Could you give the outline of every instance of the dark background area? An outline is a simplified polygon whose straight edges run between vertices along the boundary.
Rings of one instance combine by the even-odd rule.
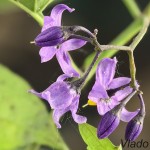
[[[40,57],[38,53],[40,48],[34,45],[30,45],[30,41],[33,41],[37,34],[40,32],[41,28],[28,14],[19,9],[14,9],[13,11],[9,11],[5,13],[0,13],[0,62],[8,67],[12,70],[17,73],[28,81],[32,86],[32,87],[38,91],[42,91],[55,81],[58,76],[62,73],[60,68],[55,58],[50,61],[46,63],[40,64]],[[112,40],[126,27],[132,22],[132,18],[123,4],[122,1],[118,0],[114,1],[115,0],[93,0],[95,1],[87,0],[68,0],[61,2],[76,9],[76,11],[72,13],[65,12],[63,15],[63,25],[80,25],[85,27],[92,31],[96,28],[99,30],[98,38],[101,44],[107,44]],[[146,105],[146,112],[147,112],[143,130],[137,141],[142,140],[150,142],[149,130],[150,122],[149,118],[150,116],[150,97],[150,84],[150,45],[149,38],[150,32],[148,32],[142,41],[138,46],[135,51],[135,60],[137,68],[137,78],[139,82],[144,93],[144,97]],[[68,112],[64,118],[62,122],[62,129],[59,130],[61,133],[64,139],[71,149],[72,150],[85,150],[85,145],[83,141],[80,136],[77,125],[73,121],[70,114]],[[87,102],[87,96],[94,82],[94,77],[89,85],[83,90],[80,101],[80,114],[84,115],[88,117],[88,123],[89,123],[96,127],[100,121],[100,117],[97,112],[95,107],[89,107],[82,109],[81,106]],[[116,55],[119,61],[118,66],[118,74],[122,76],[129,76],[128,59],[128,55],[124,52],[120,52]],[[88,45],[80,50],[71,53],[75,61],[80,66],[82,65],[84,58],[90,54],[93,50],[91,46]],[[120,144],[120,140],[124,139],[124,135],[126,123],[121,123],[117,129],[110,137],[111,141],[115,144]],[[128,105],[129,110],[135,110],[139,105],[136,96]],[[149,1],[150,0],[137,0],[139,5],[142,10]],[[51,9],[57,2],[56,0],[55,4],[51,5],[44,13],[45,15],[49,15]],[[50,110],[50,106],[46,103],[48,110]]]

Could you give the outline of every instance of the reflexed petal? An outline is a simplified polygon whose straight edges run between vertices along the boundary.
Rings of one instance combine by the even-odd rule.
[[[55,109],[53,112],[53,119],[57,127],[57,128],[61,128],[61,126],[59,122],[60,118],[68,111],[68,108],[64,109]]]
[[[98,103],[101,98],[104,99],[105,99],[109,98],[105,89],[99,84],[97,80],[96,81],[92,89],[89,94],[88,98],[93,101],[97,103],[97,101]]]
[[[117,101],[120,101],[127,97],[133,90],[133,89],[128,86],[123,89],[116,92],[114,96],[111,97],[111,99],[113,99]]]
[[[78,109],[79,101],[79,95],[75,97],[73,101],[74,103],[70,105],[70,110],[72,114],[72,116],[75,122],[79,124],[86,123],[87,119],[86,117],[76,114]]]
[[[117,61],[116,58],[112,59],[108,58],[104,58],[99,64],[96,72],[96,80],[99,80],[101,85],[105,88],[107,89],[109,84],[110,84],[114,77],[115,73],[116,65]]]
[[[57,5],[52,9],[51,14],[50,16],[45,16],[44,19],[44,24],[42,30],[43,31],[53,26],[61,26],[61,20],[63,11],[68,10],[70,13],[74,11],[76,9],[72,9],[70,8],[66,5],[62,4],[59,4]]]
[[[43,92],[42,93],[43,96],[47,98],[46,99],[50,104],[50,106],[54,109],[63,109],[67,107],[71,104],[73,99],[76,95],[76,91],[72,89],[70,89],[70,86],[65,82],[56,82],[54,83],[48,88]]]
[[[32,89],[27,92],[31,93],[37,96],[38,96],[38,97],[43,99],[42,94],[35,91],[35,90]]]
[[[42,28],[42,32],[47,29],[55,25],[53,24],[55,23],[53,18],[49,17],[50,16],[45,16],[44,19],[44,24]]]
[[[60,49],[60,50],[57,51],[56,56],[60,65],[62,69],[65,74],[71,77],[79,77],[79,75],[73,68],[71,64],[71,59],[70,61],[69,54],[68,53]]]
[[[41,63],[46,62],[52,59],[56,53],[56,51],[57,49],[53,46],[49,47],[44,47],[40,49],[39,54],[41,58]]]
[[[60,75],[57,79],[57,81],[63,81],[68,78],[69,78],[69,76],[65,74]]]
[[[61,26],[62,13],[66,10],[68,10],[70,13],[74,11],[75,9],[74,8],[70,8],[66,5],[63,4],[59,4],[57,5],[52,9],[51,14],[50,16],[54,19],[55,23],[52,25],[57,26]]]
[[[121,120],[125,122],[129,122],[132,118],[136,116],[140,110],[141,109],[139,109],[134,112],[130,112],[128,111],[124,108],[123,107],[121,114]]]
[[[82,47],[86,44],[86,41],[79,39],[72,39],[68,40],[65,42],[61,44],[61,49],[65,51],[70,51],[78,49]]]
[[[115,89],[128,84],[130,83],[131,79],[126,77],[121,77],[113,79],[111,83],[109,85],[108,89]]]

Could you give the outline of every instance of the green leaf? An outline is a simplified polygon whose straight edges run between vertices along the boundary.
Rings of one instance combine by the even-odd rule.
[[[106,138],[107,139],[103,139],[101,140],[97,138],[96,129],[96,128],[86,123],[84,124],[79,125],[79,130],[82,137],[84,141],[87,145],[87,150],[122,150],[121,145],[120,147],[116,146],[114,146],[110,140]]]
[[[42,11],[50,4],[55,0],[8,0],[13,3],[25,11],[29,14],[42,26],[43,24],[43,16]]]
[[[0,0],[0,13],[5,13],[6,11],[10,11],[15,8],[14,7],[8,0],[7,0]]]
[[[52,148],[59,150],[68,150],[67,146],[66,145],[63,141],[58,132],[58,131],[55,126],[52,119],[51,114],[48,113],[42,101],[35,96],[27,92],[27,90],[31,89],[31,88],[26,81],[22,79],[22,78],[4,67],[4,66],[0,65],[0,121],[0,150],[16,150],[16,149],[20,150],[21,149],[26,150],[22,148],[23,147],[29,147],[27,150],[33,150],[33,143],[37,146],[41,145],[45,145]],[[32,146],[32,149],[29,148]]]

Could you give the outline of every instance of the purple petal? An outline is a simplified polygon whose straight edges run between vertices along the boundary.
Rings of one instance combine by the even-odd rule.
[[[57,79],[57,81],[63,81],[68,78],[69,78],[69,76],[65,74],[60,75]]]
[[[73,101],[74,103],[73,102],[70,106],[70,110],[72,114],[72,116],[75,122],[79,124],[86,123],[87,119],[86,117],[76,114],[78,109],[79,101],[79,95],[75,97]]]
[[[113,99],[117,101],[120,101],[127,97],[133,90],[130,86],[129,86],[125,87],[125,88],[120,90],[116,92],[114,96],[111,97],[111,99]]]
[[[101,85],[106,89],[107,89],[109,84],[110,84],[114,77],[115,73],[116,65],[117,61],[116,58],[112,59],[108,58],[104,58],[99,64],[96,72],[96,80],[99,80]]]
[[[57,49],[53,46],[49,47],[44,47],[40,49],[39,54],[41,58],[41,63],[46,62],[52,59],[56,53]]]
[[[121,77],[113,79],[111,83],[109,85],[108,89],[115,89],[128,84],[130,83],[131,79],[126,77]]]
[[[54,109],[64,109],[69,106],[72,102],[73,99],[76,95],[76,91],[72,89],[70,89],[70,86],[65,82],[56,82],[54,83],[48,88],[43,92],[42,93],[42,94],[46,100],[50,103],[50,106]]]
[[[97,103],[97,109],[99,114],[102,115],[103,115],[112,109],[117,105],[119,104],[119,102],[113,99],[110,99],[108,102],[102,99],[98,101],[100,102]]]
[[[108,107],[110,106],[106,103],[100,102],[98,103],[97,104],[97,108],[98,112],[100,115],[104,115],[106,113],[110,110],[112,109]]]
[[[43,98],[41,93],[36,92],[36,91],[32,89],[28,91],[28,92],[33,94],[39,97],[39,98]]]
[[[50,16],[45,16],[44,19],[44,24],[42,30],[43,31],[53,26],[61,26],[61,22],[62,14],[65,10],[68,10],[70,13],[74,11],[75,9],[74,8],[70,8],[66,5],[62,4],[59,4],[57,5],[52,9],[51,14]]]
[[[55,23],[53,18],[49,17],[50,16],[45,16],[44,19],[44,24],[42,28],[42,32],[47,29],[55,25],[53,24]]]
[[[70,13],[74,11],[76,9],[72,8],[71,8],[64,4],[59,4],[57,5],[52,9],[50,17],[51,16],[55,21],[54,26],[61,26],[62,13],[66,10],[68,10]]]
[[[69,111],[67,107],[66,109],[55,109],[53,112],[53,119],[57,127],[57,128],[61,128],[61,126],[59,122],[60,118],[68,111]]]
[[[89,94],[88,98],[93,101],[97,103],[101,100],[99,99],[105,99],[109,98],[107,93],[105,89],[99,84],[97,80],[96,81],[93,87],[92,88],[92,89]]]
[[[78,49],[84,46],[87,42],[83,40],[79,39],[72,39],[68,40],[65,42],[61,44],[61,49],[65,51],[70,51]]]
[[[73,68],[71,64],[71,59],[70,61],[69,54],[68,53],[60,49],[60,50],[57,51],[56,56],[60,65],[62,69],[65,74],[71,77],[79,77],[79,75]]]
[[[129,122],[132,118],[136,116],[140,110],[141,109],[139,109],[134,112],[130,112],[128,111],[124,108],[123,107],[121,114],[121,120],[125,122]]]

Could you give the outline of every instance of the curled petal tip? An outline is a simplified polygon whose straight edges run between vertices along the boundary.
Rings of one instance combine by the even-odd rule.
[[[48,62],[43,58],[41,58],[41,63]]]

